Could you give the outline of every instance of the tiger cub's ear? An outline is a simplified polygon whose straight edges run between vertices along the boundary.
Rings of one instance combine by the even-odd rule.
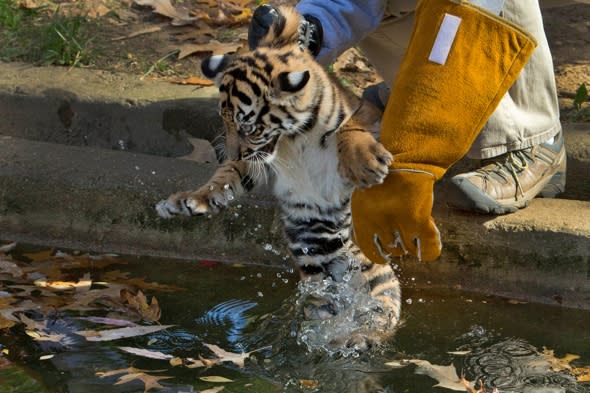
[[[297,92],[304,88],[310,79],[310,75],[309,71],[296,71],[292,72],[284,72],[280,73],[273,83],[274,88],[280,92],[293,93]]]
[[[234,57],[230,55],[215,55],[206,58],[202,61],[201,66],[201,70],[203,74],[208,78],[214,80],[219,85],[219,77]]]

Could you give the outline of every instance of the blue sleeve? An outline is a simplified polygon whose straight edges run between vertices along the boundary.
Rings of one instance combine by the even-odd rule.
[[[355,45],[366,36],[377,28],[383,17],[385,8],[386,0],[302,0],[296,5],[296,9],[303,15],[308,14],[318,19],[322,25],[323,31],[323,41],[322,48],[317,57],[318,61],[323,64],[329,64],[344,51]]]

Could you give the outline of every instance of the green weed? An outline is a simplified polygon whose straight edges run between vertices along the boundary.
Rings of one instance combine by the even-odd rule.
[[[582,104],[587,101],[589,97],[588,95],[588,91],[586,86],[583,82],[578,88],[575,95],[573,103],[575,108],[578,110],[582,110]]]
[[[40,49],[40,62],[47,65],[61,65],[74,67],[84,64],[88,64],[90,57],[89,45],[90,41],[85,28],[86,19],[82,17],[70,17],[68,18],[55,15],[50,23],[47,27],[45,37]]]
[[[169,65],[168,61],[171,57],[178,54],[180,50],[173,50],[154,62],[143,74],[142,79],[154,72],[160,73],[161,74],[171,70],[170,63]]]

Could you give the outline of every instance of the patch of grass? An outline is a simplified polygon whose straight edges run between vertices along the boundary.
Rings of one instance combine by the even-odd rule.
[[[48,16],[48,9],[27,9],[19,8],[16,0],[0,0],[0,59],[10,61],[19,60],[49,65],[77,66],[90,63],[90,56],[88,32],[86,19],[82,17],[64,17],[55,12]]]
[[[64,17],[55,15],[47,27],[40,49],[40,56],[39,61],[44,64],[49,65],[77,66],[89,63],[90,57],[89,45],[90,41],[86,29],[86,20],[82,17]]]
[[[173,72],[169,63],[170,58],[171,58],[179,53],[179,50],[173,50],[154,62],[154,63],[150,65],[148,69],[143,74],[142,78],[144,78],[151,74],[155,72],[160,74],[164,74],[169,72]]]

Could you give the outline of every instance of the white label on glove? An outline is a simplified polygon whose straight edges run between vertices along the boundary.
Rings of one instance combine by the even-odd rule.
[[[446,61],[462,19],[450,14],[445,14],[444,18],[440,27],[429,57],[429,61],[439,64],[444,65]]]

